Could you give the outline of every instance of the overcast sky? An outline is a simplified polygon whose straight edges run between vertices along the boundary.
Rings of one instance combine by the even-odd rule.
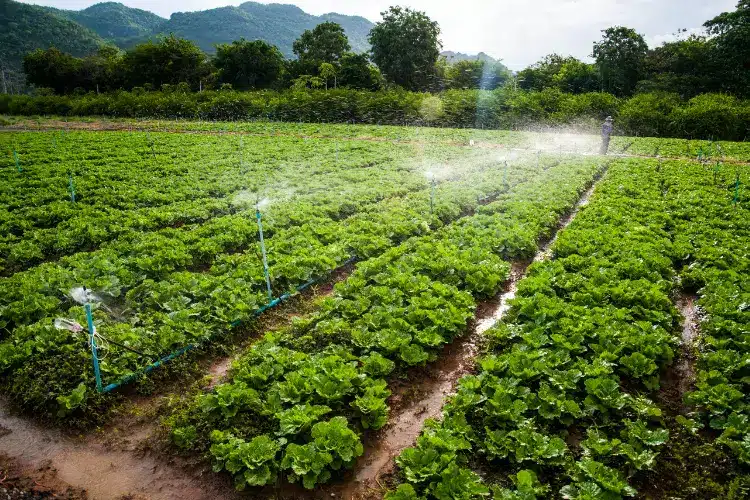
[[[724,11],[733,10],[738,0],[444,0],[298,0],[286,2],[282,1],[260,3],[294,3],[307,12],[317,15],[330,12],[363,16],[374,22],[380,21],[380,12],[395,4],[407,6],[424,11],[441,25],[444,50],[468,53],[485,52],[504,61],[511,69],[519,70],[553,52],[585,59],[591,54],[593,41],[599,39],[601,30],[616,25],[632,27],[645,36],[651,47],[672,39],[671,35],[681,28],[696,30],[707,20]],[[165,17],[176,11],[203,10],[216,7],[242,4],[243,0],[120,0],[126,5],[151,11]],[[68,9],[81,9],[98,2],[94,0],[21,0],[26,2]]]

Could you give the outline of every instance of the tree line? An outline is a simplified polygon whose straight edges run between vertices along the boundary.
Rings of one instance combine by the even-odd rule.
[[[34,51],[25,57],[23,66],[28,82],[59,94],[126,89],[162,90],[177,87],[187,91],[229,88],[240,90],[273,89],[328,89],[341,87],[363,90],[377,90],[396,87],[411,91],[437,92],[452,89],[493,89],[507,85],[533,91],[555,89],[567,93],[605,92],[619,97],[658,92],[675,94],[684,99],[711,92],[727,93],[743,97],[750,95],[750,0],[740,0],[735,11],[724,13],[705,23],[706,35],[693,35],[650,50],[642,35],[627,27],[613,27],[604,31],[601,40],[593,44],[593,64],[575,58],[552,54],[514,75],[502,64],[485,61],[461,61],[451,65],[441,56],[440,27],[424,13],[401,7],[391,7],[369,33],[370,54],[353,54],[346,35],[341,25],[329,21],[303,33],[292,45],[296,59],[286,59],[276,47],[260,40],[241,40],[216,46],[216,55],[210,58],[191,41],[171,36],[138,45],[124,52],[107,45],[89,57],[77,58],[53,48]]]
[[[35,50],[24,57],[23,66],[27,81],[39,88],[49,89],[58,94],[113,91],[134,89],[159,90],[175,87],[192,91],[227,88],[246,90],[300,88],[323,89],[342,87],[361,90],[378,90],[395,85],[411,90],[441,90],[447,88],[496,88],[509,79],[512,74],[502,65],[484,61],[461,61],[452,65],[440,59],[439,26],[423,13],[393,6],[369,34],[372,51],[368,54],[354,54],[344,30],[338,23],[326,22],[304,32],[293,44],[294,59],[286,59],[278,48],[261,40],[240,40],[216,46],[216,54],[211,58],[191,41],[171,35],[140,44],[124,52],[112,46],[104,46],[90,56],[78,58],[54,48]]]

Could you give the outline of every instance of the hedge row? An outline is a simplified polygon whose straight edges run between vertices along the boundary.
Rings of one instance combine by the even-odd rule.
[[[348,90],[310,91],[265,91],[251,92],[215,91],[198,93],[125,91],[108,94],[90,94],[75,96],[52,96],[0,95],[0,113],[18,115],[104,116],[126,118],[145,118],[223,120],[247,120],[266,119],[281,121],[356,123],[401,125],[405,124],[461,128],[522,129],[568,125],[595,132],[604,116],[615,116],[619,132],[629,135],[724,140],[745,140],[750,129],[750,102],[719,94],[705,94],[684,102],[674,94],[657,93],[641,94],[624,101],[606,93],[566,94],[554,89],[537,92],[516,91],[504,88],[493,91],[453,90],[438,94],[416,93],[397,90],[374,92]]]

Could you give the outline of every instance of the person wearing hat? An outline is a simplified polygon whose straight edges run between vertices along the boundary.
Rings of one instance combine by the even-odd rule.
[[[610,116],[608,116],[605,121],[602,127],[602,142],[600,152],[600,154],[605,155],[608,153],[608,150],[612,132],[613,130],[613,118]]]

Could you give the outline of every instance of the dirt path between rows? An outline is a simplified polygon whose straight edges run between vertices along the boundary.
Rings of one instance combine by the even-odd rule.
[[[686,414],[691,410],[684,405],[684,395],[694,388],[696,376],[696,343],[698,339],[700,321],[699,310],[696,303],[699,299],[698,295],[682,292],[675,298],[675,305],[682,317],[680,347],[674,363],[666,369],[661,379],[659,392],[657,398],[661,404],[673,415]]]
[[[396,471],[394,460],[403,449],[414,445],[427,419],[440,417],[442,408],[448,396],[454,392],[460,378],[473,372],[483,341],[483,334],[503,319],[510,307],[510,302],[515,296],[518,284],[526,275],[529,264],[552,258],[552,247],[559,233],[571,223],[581,208],[587,205],[597,183],[595,182],[584,193],[571,211],[560,222],[552,237],[542,244],[532,261],[512,263],[510,276],[502,291],[492,299],[479,303],[475,317],[469,332],[444,348],[437,361],[424,368],[412,370],[407,377],[391,387],[393,393],[388,402],[392,410],[387,426],[379,431],[368,436],[365,441],[365,453],[353,470],[346,474],[342,483],[320,488],[313,495],[317,498],[340,498],[346,500],[365,500],[381,498],[393,482]]]

